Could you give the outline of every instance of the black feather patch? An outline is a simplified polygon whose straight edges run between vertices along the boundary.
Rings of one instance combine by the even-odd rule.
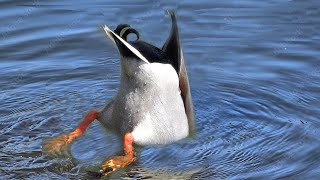
[[[173,66],[177,73],[178,73],[179,69],[179,63],[175,61],[173,61],[172,57],[169,56],[168,53],[163,52],[162,50],[150,44],[140,40],[139,41],[140,37],[139,32],[135,29],[134,29],[127,24],[119,24],[115,30],[113,31],[119,36],[126,41],[135,48],[151,63],[157,63],[170,64]],[[121,42],[117,42],[120,51],[122,56],[132,58],[139,58],[127,48],[123,46]],[[135,41],[128,41],[128,35],[132,33],[137,36],[137,40]],[[174,45],[172,42],[170,45]],[[177,48],[175,47],[169,47],[172,48]]]
[[[176,66],[174,66],[174,64],[170,57],[160,49],[150,44],[143,41],[133,41],[128,43],[133,46],[135,48],[151,63],[156,63],[171,64],[175,69],[178,73],[177,69],[178,70]]]

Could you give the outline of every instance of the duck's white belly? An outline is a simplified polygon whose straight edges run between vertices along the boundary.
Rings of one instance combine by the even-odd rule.
[[[189,131],[188,122],[183,103],[180,93],[178,76],[172,65],[166,64],[153,63],[139,66],[140,70],[135,75],[133,80],[122,78],[120,88],[115,103],[113,117],[114,121],[118,121],[122,132],[131,131],[137,144],[143,145],[158,144],[165,144],[173,142],[186,137]]]

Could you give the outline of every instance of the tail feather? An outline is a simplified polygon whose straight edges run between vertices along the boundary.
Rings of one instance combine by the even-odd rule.
[[[135,48],[118,35],[105,25],[103,28],[109,38],[117,45],[119,49],[121,54],[121,50],[128,50],[135,54],[138,57],[145,62],[149,64],[149,61]]]

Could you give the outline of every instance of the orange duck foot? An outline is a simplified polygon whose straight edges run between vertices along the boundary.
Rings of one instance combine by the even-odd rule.
[[[68,134],[63,134],[56,137],[54,137],[44,142],[43,146],[43,150],[49,154],[51,155],[55,155],[59,154],[66,153],[68,148],[68,145],[75,140],[75,139],[83,134],[88,126],[96,119],[98,118],[99,114],[100,113],[92,109],[81,122],[75,130]]]
[[[131,133],[126,133],[124,137],[124,149],[125,155],[123,156],[116,156],[114,157],[110,160],[108,160],[102,164],[100,172],[104,176],[105,176],[117,170],[117,169],[125,167],[132,163],[135,159],[134,155],[133,146],[132,146],[134,141],[133,137]]]

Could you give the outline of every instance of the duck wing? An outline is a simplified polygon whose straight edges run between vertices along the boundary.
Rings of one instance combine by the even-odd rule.
[[[170,63],[177,71],[179,78],[179,85],[181,92],[181,96],[183,100],[186,114],[188,119],[189,127],[189,132],[190,134],[194,134],[195,129],[194,118],[195,120],[194,114],[193,103],[190,88],[190,84],[188,79],[188,75],[183,54],[182,48],[180,44],[179,37],[176,15],[174,11],[167,11],[170,16],[172,21],[172,25],[170,34],[168,38],[164,44],[162,48],[162,51],[166,53],[170,58],[171,62]]]

